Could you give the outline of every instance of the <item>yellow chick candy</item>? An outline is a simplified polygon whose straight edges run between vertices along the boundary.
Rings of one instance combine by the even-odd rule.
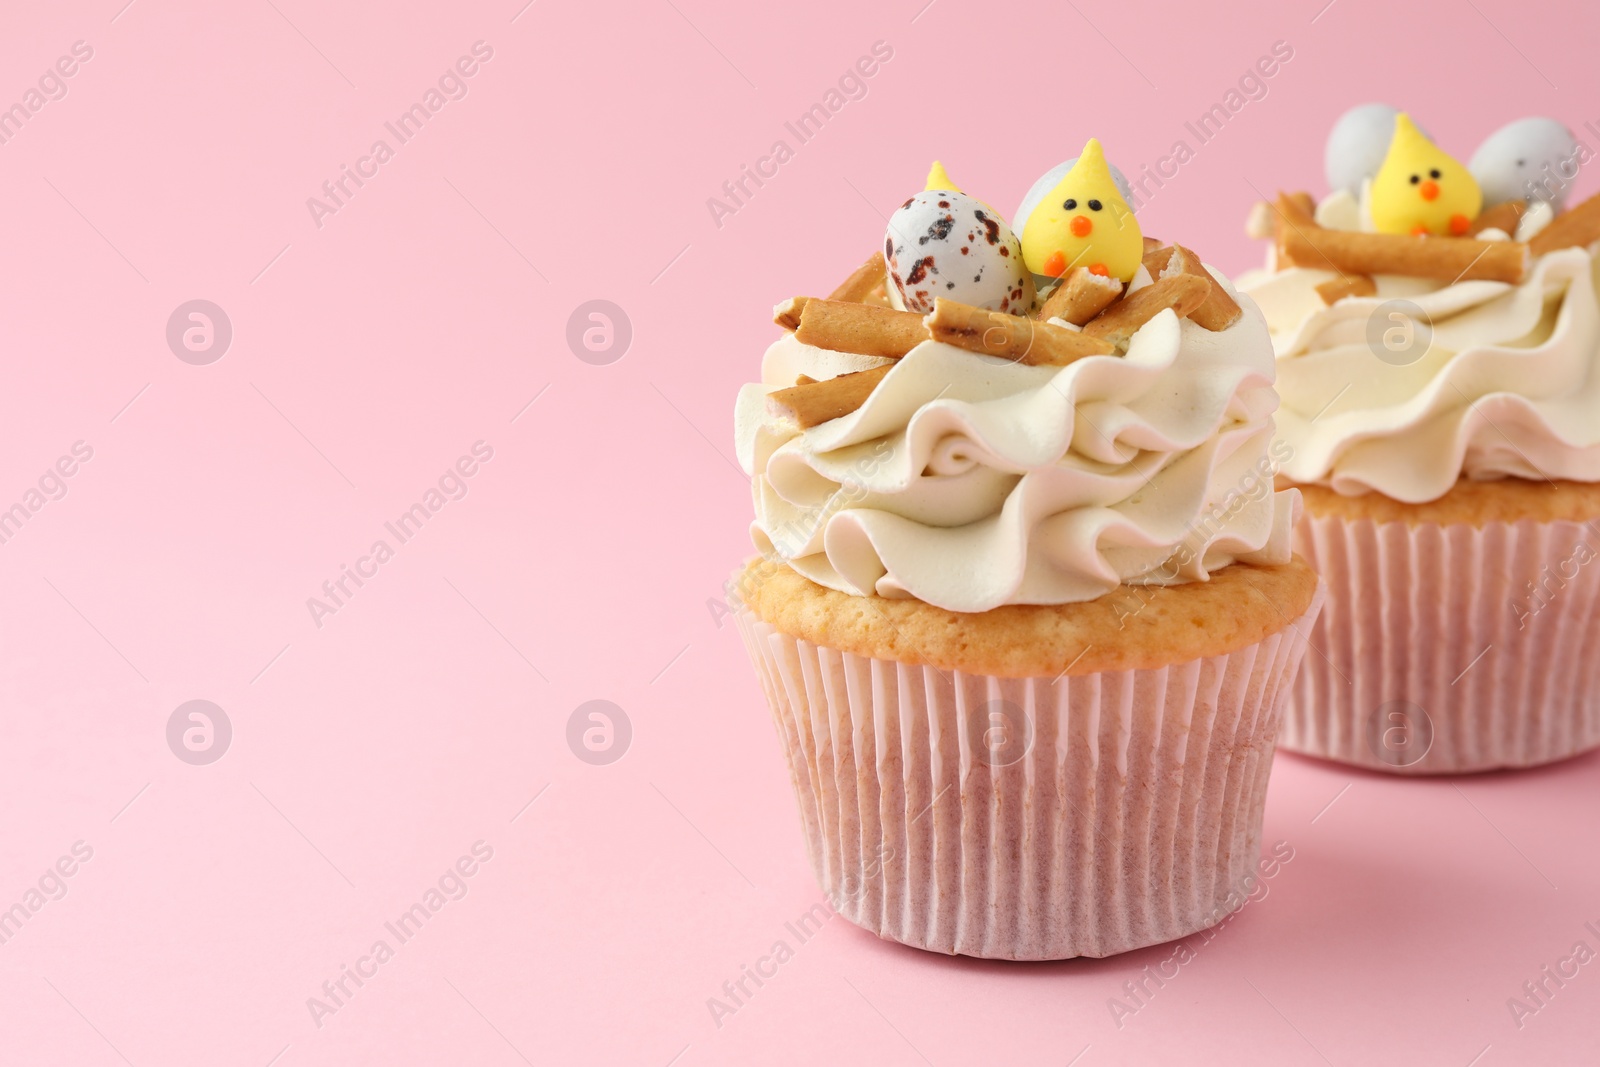
[[[1143,255],[1143,235],[1131,209],[1119,192],[1097,139],[1090,138],[1077,161],[1025,221],[1020,243],[1026,264],[1035,273],[1058,278],[1077,266],[1088,266],[1092,272],[1129,282],[1140,266]]]
[[[952,179],[943,165],[941,161],[935,160],[929,170],[923,192],[940,191],[966,194]],[[985,201],[977,200],[995,219],[1000,220],[1004,217]]]
[[[930,167],[925,186],[923,191],[940,191],[963,192],[953,181],[940,161],[935,160]]]
[[[1399,234],[1465,235],[1482,209],[1482,190],[1469,170],[1431,142],[1404,112],[1396,117],[1395,130],[1384,161],[1372,180],[1369,197],[1370,216],[1378,232]]]

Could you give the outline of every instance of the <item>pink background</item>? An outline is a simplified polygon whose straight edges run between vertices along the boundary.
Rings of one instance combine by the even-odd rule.
[[[1576,1062],[1600,1005],[1600,964],[1588,966],[1519,1030],[1505,1001],[1600,923],[1600,860],[1593,847],[1600,755],[1527,774],[1403,782],[1283,756],[1272,783],[1264,842],[1288,841],[1296,854],[1253,903],[1119,1029],[1106,1002],[1168,946],[1113,959],[1026,966],[933,957],[876,940],[834,919],[720,1028],[705,1003],[817,900],[779,747],[735,631],[712,611],[725,575],[747,551],[748,486],[732,460],[730,403],[773,335],[766,309],[787,295],[828,290],[878,242],[883,219],[939,155],[964,187],[1010,211],[1035,176],[1097,134],[1126,171],[1156,160],[1279,39],[1295,57],[1141,212],[1145,227],[1236,271],[1260,259],[1240,227],[1257,189],[1321,188],[1321,143],[1336,113],[1373,98],[1407,105],[1461,157],[1502,122],[1533,112],[1600,125],[1593,5],[1490,0],[1413,7],[1377,2],[1031,6],[1017,14],[967,0],[804,4],[478,2],[422,6],[97,0],[9,6],[0,35],[0,103],[19,99],[79,39],[94,55],[0,150],[6,238],[0,262],[0,508],[16,503],[81,439],[94,454],[0,549],[0,909],[19,901],[78,840],[94,854],[0,949],[0,1062],[21,1064],[668,1063],[1052,1063],[1495,1064]],[[894,58],[720,229],[704,204],[881,39]],[[305,205],[479,39],[494,49],[466,87],[319,229]],[[494,458],[319,629],[305,605],[481,439]],[[480,839],[493,859],[319,1028],[306,1005]],[[176,359],[163,334],[174,308],[199,297],[225,308],[235,337],[221,360],[199,367]],[[191,767],[167,748],[167,718],[190,699],[214,700],[232,721],[232,745],[217,763]],[[591,298],[625,308],[634,336],[620,362],[582,363],[564,339],[569,314]],[[624,708],[634,737],[620,762],[589,766],[565,742],[569,715],[592,698]]]

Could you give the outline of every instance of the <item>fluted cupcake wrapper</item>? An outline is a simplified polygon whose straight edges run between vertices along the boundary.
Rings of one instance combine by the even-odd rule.
[[[881,660],[822,647],[784,634],[744,609],[737,619],[785,746],[813,871],[839,914],[879,936],[931,951],[1020,960],[1105,956],[1181,937],[1213,925],[1244,903],[1259,859],[1262,813],[1281,711],[1323,596],[1320,587],[1307,613],[1282,631],[1239,651],[1163,668],[1053,678],[998,678]]]
[[[1311,635],[1313,651],[1295,684],[1280,743],[1287,749],[1397,774],[1442,774],[1541,765],[1600,746],[1600,533],[1572,521],[1423,525],[1306,516],[1296,530],[1296,549],[1320,572],[1328,586],[1328,602]]]

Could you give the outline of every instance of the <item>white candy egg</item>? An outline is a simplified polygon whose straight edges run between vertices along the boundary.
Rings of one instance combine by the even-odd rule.
[[[1013,217],[1013,229],[1019,233],[1025,230],[1028,219],[1043,199],[1078,161],[1076,156],[1046,171],[1032,186],[1022,201]],[[1131,188],[1125,177],[1119,169],[1108,163],[1114,182],[1123,198],[1131,208],[1133,204],[1133,196]]]
[[[918,193],[902,205],[889,220],[884,252],[889,276],[905,309],[921,313],[933,312],[935,298],[942,297],[991,310],[1026,315],[1033,309],[1036,293],[1033,277],[1024,265],[1019,240],[1002,219],[975,198],[959,192],[934,190]]]
[[[1562,209],[1579,168],[1578,144],[1571,130],[1552,118],[1529,117],[1512,122],[1491,134],[1479,147],[1469,163],[1469,169],[1480,184],[1485,208],[1510,200],[1548,200],[1555,211]]]
[[[1393,136],[1398,109],[1386,104],[1376,103],[1358,106],[1344,113],[1335,123],[1328,138],[1325,151],[1325,174],[1330,191],[1345,190],[1359,198],[1363,181],[1374,176],[1385,158]],[[1433,139],[1424,128],[1422,133]]]

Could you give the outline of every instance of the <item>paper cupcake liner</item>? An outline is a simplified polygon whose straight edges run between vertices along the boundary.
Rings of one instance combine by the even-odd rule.
[[[1320,572],[1328,586],[1328,602],[1311,635],[1312,652],[1295,684],[1279,743],[1293,751],[1402,774],[1442,774],[1539,765],[1570,757],[1600,744],[1600,537],[1583,524],[1567,521],[1412,526],[1307,516],[1295,530],[1296,549]]]
[[[1213,925],[1245,902],[1259,858],[1263,806],[1282,708],[1323,596],[1320,587],[1308,611],[1290,627],[1240,651],[1163,668],[1051,678],[1000,678],[897,663],[834,650],[783,634],[745,608],[737,618],[786,750],[813,872],[839,915],[879,936],[931,951],[1021,960],[1109,955],[1178,938]]]

